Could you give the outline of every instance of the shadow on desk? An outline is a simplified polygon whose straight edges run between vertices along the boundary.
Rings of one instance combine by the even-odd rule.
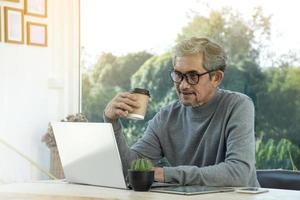
[[[275,169],[269,170],[257,170],[257,177],[261,187],[266,188],[286,189],[293,190],[300,190],[300,172],[298,171],[285,170]]]

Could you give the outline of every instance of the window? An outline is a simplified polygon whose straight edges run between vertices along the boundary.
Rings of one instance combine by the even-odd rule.
[[[170,49],[175,43],[189,36],[198,35],[210,37],[223,45],[228,52],[229,60],[222,87],[228,89],[244,93],[251,97],[255,105],[256,111],[256,150],[257,168],[261,169],[276,168],[299,170],[300,166],[300,95],[300,85],[299,40],[300,29],[293,20],[300,17],[292,1],[284,2],[256,1],[246,2],[226,1],[218,2],[189,0],[185,1],[140,1],[136,0],[124,1],[118,0],[106,1],[86,0],[81,2],[81,29],[82,107],[82,111],[90,121],[102,121],[102,114],[106,104],[110,101],[115,94],[121,91],[127,91],[134,87],[148,88],[152,95],[145,121],[138,122],[129,120],[123,120],[126,138],[130,144],[134,143],[142,134],[146,126],[145,122],[153,117],[159,108],[176,99],[173,85],[169,77],[169,71],[172,67]]]

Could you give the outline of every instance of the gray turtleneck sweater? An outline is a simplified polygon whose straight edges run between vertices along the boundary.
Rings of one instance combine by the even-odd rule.
[[[164,167],[164,174],[165,182],[177,182],[183,185],[194,184],[213,186],[259,186],[256,176],[255,161],[254,109],[253,103],[249,97],[240,93],[219,89],[211,101],[204,105],[196,107],[184,106],[178,101],[160,110],[148,124],[148,126],[142,138],[129,149],[122,133],[122,127],[120,121],[112,122],[113,125],[122,161],[125,174],[132,160],[138,157],[145,157],[155,162],[164,157],[170,162],[170,167]],[[107,122],[111,122],[108,118],[104,118]]]

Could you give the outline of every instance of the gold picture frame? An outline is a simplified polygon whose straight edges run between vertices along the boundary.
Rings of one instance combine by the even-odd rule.
[[[18,3],[21,1],[19,0],[3,0],[6,1],[11,2]]]
[[[48,41],[47,26],[46,24],[37,23],[33,22],[27,22],[27,44],[30,45],[45,47],[49,46],[48,45]]]
[[[24,13],[27,15],[29,15],[37,17],[42,17],[47,18],[47,0],[24,0]]]
[[[2,42],[2,8],[0,5],[0,42]]]
[[[8,7],[4,7],[4,33],[5,42],[9,43],[24,44],[24,15],[23,10],[15,8]]]

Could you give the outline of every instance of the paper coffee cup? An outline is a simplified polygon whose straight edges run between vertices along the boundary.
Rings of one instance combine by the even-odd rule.
[[[135,88],[135,89],[130,92],[133,93],[134,93],[138,99],[136,100],[139,102],[140,106],[139,108],[135,109],[130,113],[128,114],[128,118],[138,120],[143,120],[147,109],[148,102],[150,95],[149,91],[145,89],[137,88]]]

